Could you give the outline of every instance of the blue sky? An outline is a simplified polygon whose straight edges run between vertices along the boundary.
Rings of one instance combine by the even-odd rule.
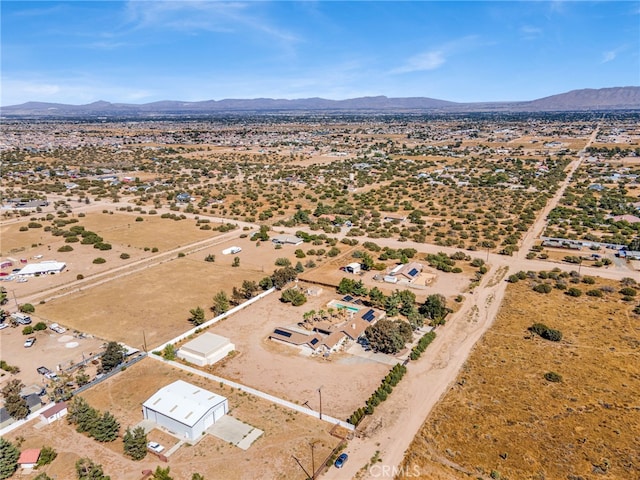
[[[574,89],[640,85],[640,1],[558,1],[514,2],[350,1],[259,1],[225,2],[214,1],[42,2],[1,0],[1,106],[36,101],[82,104],[99,100],[134,103],[168,100],[192,101],[231,98],[300,98],[317,97],[340,99],[372,95],[396,97],[422,96],[454,101],[530,100]]]

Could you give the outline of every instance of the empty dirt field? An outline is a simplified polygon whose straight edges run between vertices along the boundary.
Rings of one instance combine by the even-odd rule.
[[[276,327],[290,325],[302,321],[303,313],[312,309],[319,310],[326,307],[327,302],[338,296],[326,291],[319,297],[311,297],[301,308],[280,303],[278,292],[272,294],[210,328],[208,331],[230,338],[236,349],[236,355],[214,366],[210,371],[215,374],[244,384],[300,404],[307,402],[310,407],[316,410],[320,409],[318,388],[322,388],[322,412],[344,420],[366,401],[390,369],[390,365],[340,352],[333,353],[328,358],[306,357],[300,354],[298,348],[269,340],[268,336]]]
[[[147,358],[83,394],[90,405],[102,411],[110,411],[120,423],[120,436],[128,426],[133,426],[142,420],[141,405],[160,388],[179,379],[195,384],[229,398],[230,415],[265,432],[247,451],[208,435],[194,446],[184,445],[171,455],[166,464],[150,453],[138,463],[123,456],[123,444],[121,438],[111,443],[100,443],[78,432],[63,419],[42,428],[36,419],[18,431],[7,435],[7,439],[15,441],[17,437],[24,437],[22,448],[40,448],[44,445],[52,447],[58,452],[58,457],[42,470],[51,477],[61,479],[75,478],[75,461],[84,455],[102,465],[105,473],[115,480],[138,480],[142,470],[169,466],[171,475],[174,479],[189,479],[196,471],[208,479],[254,479],[258,478],[283,479],[303,478],[303,473],[292,457],[296,456],[309,472],[312,464],[310,443],[314,444],[315,464],[317,468],[340,440],[330,434],[331,425],[230,388],[219,385]],[[166,433],[155,429],[149,433],[148,438],[161,443],[168,449],[178,441]]]
[[[196,225],[196,221],[192,219],[173,220],[169,218],[162,218],[158,215],[142,215],[135,212],[131,213],[92,213],[81,219],[76,225],[84,226],[88,230],[93,231],[104,238],[106,242],[136,249],[157,248],[161,251],[165,251],[219,235],[219,232],[210,230],[201,230]],[[135,221],[140,217],[143,221]],[[219,224],[211,224],[216,227]]]
[[[530,279],[509,286],[501,310],[493,326],[478,343],[450,391],[435,408],[412,443],[404,462],[405,471],[415,472],[416,465],[424,478],[575,479],[623,479],[640,478],[640,413],[638,402],[640,387],[640,318],[631,311],[638,302],[622,302],[619,282],[599,280],[595,285],[576,284],[583,292],[609,285],[614,291],[599,298],[584,295],[572,298],[555,289],[548,294],[532,292]],[[561,331],[564,337],[558,342],[550,342],[526,330],[536,321]],[[546,380],[544,374],[553,371],[562,377],[559,383]]]
[[[177,259],[121,278],[117,278],[96,288],[90,288],[48,302],[37,307],[38,316],[52,322],[57,322],[77,330],[90,333],[105,339],[119,341],[140,349],[143,343],[143,330],[149,348],[168,340],[191,327],[188,321],[190,309],[200,306],[206,310],[210,319],[214,315],[209,311],[213,297],[218,291],[223,290],[229,294],[233,286],[240,286],[243,280],[258,280],[266,275],[261,271],[230,267],[231,259],[226,262],[222,260],[212,263],[203,261],[206,252]]]

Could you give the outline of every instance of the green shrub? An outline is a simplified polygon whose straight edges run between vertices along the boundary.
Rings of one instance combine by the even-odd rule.
[[[130,255],[127,253],[123,253],[120,255],[120,259],[121,259],[125,260],[130,258]]]
[[[28,303],[26,303],[19,306],[19,310],[20,312],[29,314],[35,312],[35,308],[32,304]]]
[[[288,288],[290,289],[283,290],[281,296],[280,300],[285,303],[290,303],[294,306],[298,306],[303,305],[308,300],[302,291],[292,288]]]
[[[34,327],[30,326],[25,326],[22,331],[22,334],[25,335],[29,335],[33,334],[34,330]]]
[[[561,340],[562,340],[562,334],[559,330],[553,329],[548,329],[548,330],[544,332],[541,336],[546,339],[552,341],[557,342]]]
[[[553,287],[549,284],[545,283],[540,283],[533,287],[533,290],[538,293],[543,293],[547,294],[551,292]]]
[[[72,246],[70,245],[63,245],[56,251],[64,253],[65,252],[70,252],[74,250]]]
[[[629,297],[633,297],[637,295],[637,290],[631,287],[624,287],[618,292],[624,296]]]
[[[560,374],[553,372],[548,372],[544,374],[544,377],[547,381],[556,383],[562,381],[562,377]]]
[[[579,289],[574,287],[570,287],[565,293],[570,296],[575,297],[579,297],[582,295],[582,291]]]
[[[106,263],[106,261],[105,259],[101,257],[98,257],[94,259],[92,263],[95,264],[102,264]]]
[[[593,290],[588,290],[586,293],[586,295],[599,298],[603,297],[604,295],[602,291],[598,289],[591,289]]]

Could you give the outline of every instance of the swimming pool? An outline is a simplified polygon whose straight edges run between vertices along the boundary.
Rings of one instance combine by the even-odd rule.
[[[360,309],[359,307],[349,306],[351,305],[346,305],[337,301],[334,300],[329,303],[329,306],[334,307],[338,309],[345,309],[355,313],[359,311]]]

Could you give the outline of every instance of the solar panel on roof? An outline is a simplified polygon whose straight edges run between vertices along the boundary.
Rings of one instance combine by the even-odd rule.
[[[275,329],[274,332],[274,334],[280,335],[289,338],[287,337],[291,337],[292,334],[290,332],[279,329]]]
[[[310,343],[312,344],[310,345],[314,345],[319,342],[319,339],[317,338],[313,338],[315,339],[312,339]]]
[[[415,276],[418,272],[419,271],[415,268],[414,268],[409,272],[409,276]]]
[[[343,301],[351,302],[353,299],[353,297],[349,295],[347,295],[342,298]]]
[[[369,322],[375,318],[375,314],[373,309],[369,309],[362,317],[362,319],[367,320],[365,321]]]

